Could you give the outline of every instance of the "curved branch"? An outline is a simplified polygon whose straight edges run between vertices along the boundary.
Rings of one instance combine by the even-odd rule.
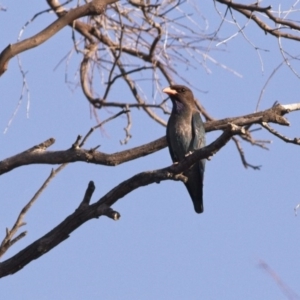
[[[212,155],[222,148],[230,140],[233,135],[243,133],[243,130],[237,126],[229,124],[226,129],[218,139],[206,147],[196,151],[187,157],[181,162],[175,165],[165,168],[153,171],[143,172],[136,175],[118,185],[95,203],[90,205],[90,200],[94,190],[94,183],[90,182],[83,200],[73,214],[69,215],[65,220],[48,233],[28,246],[18,253],[0,264],[0,278],[15,273],[31,262],[31,261],[40,257],[68,238],[72,232],[86,222],[94,218],[98,218],[103,215],[105,215],[115,220],[117,220],[121,215],[113,210],[109,207],[120,199],[134,190],[140,187],[166,180],[181,180],[181,176],[177,176],[200,159],[206,158]]]
[[[219,2],[235,9],[245,9],[251,11],[265,12],[271,9],[272,8],[271,6],[263,7],[258,6],[258,4],[249,5],[237,3],[234,3],[230,0],[217,0],[217,2]]]
[[[54,139],[50,139],[40,145],[31,148],[10,158],[0,161],[0,175],[8,172],[18,167],[31,164],[59,164],[79,161],[109,166],[114,166],[151,154],[164,148],[167,146],[166,137],[162,137],[154,141],[144,145],[127,150],[111,154],[96,151],[95,149],[88,150],[77,147],[71,147],[70,149],[62,151],[45,151],[45,144],[49,146],[54,143]],[[300,109],[300,103],[294,103],[296,104],[282,105],[279,104],[267,110],[239,117],[231,118],[227,118],[222,120],[210,121],[204,124],[206,132],[218,130],[225,130],[230,123],[240,126],[244,126],[253,124],[274,123],[287,126],[289,123],[283,115]]]
[[[158,14],[158,10],[167,10],[170,5],[175,8],[174,4],[168,3],[162,3],[158,5],[138,5],[139,9],[126,6],[122,6],[114,8],[115,15],[119,16],[119,19],[108,15],[101,19],[95,16],[87,23],[77,20],[72,24],[72,28],[81,34],[86,41],[84,51],[85,55],[80,70],[81,85],[84,93],[89,102],[96,108],[101,108],[106,99],[111,86],[116,79],[122,78],[127,84],[138,105],[154,120],[164,126],[166,126],[166,122],[158,115],[151,108],[141,96],[134,77],[130,77],[129,74],[140,75],[139,73],[148,70],[154,74],[157,70],[169,84],[175,83],[171,75],[172,73],[179,76],[171,66],[171,58],[178,59],[182,64],[190,63],[188,59],[182,60],[182,56],[178,52],[181,48],[190,49],[191,52],[200,50],[191,42],[192,36],[197,36],[196,40],[200,41],[206,38],[203,35],[187,26],[173,19],[169,19],[162,15]],[[91,90],[92,84],[92,80],[88,81],[88,72],[92,67],[97,66],[108,78],[107,85],[102,97],[98,98],[94,98]],[[66,13],[66,9],[62,6],[58,0],[47,0],[48,3],[60,19]],[[178,26],[193,35],[188,34],[178,35],[178,30],[174,34],[173,29]],[[128,55],[142,62],[142,66],[133,62],[128,63]],[[97,59],[98,52],[105,51],[101,57],[101,59]],[[160,80],[154,76],[157,86],[160,86]],[[181,5],[184,1],[178,1],[177,6]],[[102,58],[108,54],[108,61]],[[98,45],[98,49],[93,48],[91,45]],[[128,2],[136,7],[136,2]],[[115,71],[117,65],[120,72]],[[111,106],[109,101],[105,106]],[[92,65],[90,68],[88,62]],[[105,23],[105,27],[101,25]],[[190,56],[194,59],[194,55]],[[126,65],[124,62],[126,58]]]
[[[43,191],[47,186],[51,180],[55,177],[57,173],[61,171],[67,164],[63,164],[60,166],[55,170],[52,169],[50,174],[43,184],[42,185],[31,199],[23,208],[19,214],[15,223],[12,228],[13,229],[6,229],[6,235],[2,242],[0,246],[0,257],[2,257],[5,253],[12,245],[23,237],[27,235],[27,231],[25,231],[21,233],[16,237],[14,237],[19,229],[24,225],[27,223],[23,222],[24,218],[26,214],[38,198]]]
[[[50,25],[46,28],[37,34],[29,38],[17,43],[8,45],[0,54],[0,77],[7,69],[9,60],[16,55],[20,53],[30,49],[38,46],[46,41],[63,28],[77,19],[89,15],[97,15],[103,13],[107,4],[111,4],[119,0],[94,0],[89,3],[71,10],[63,16],[55,21]]]
[[[33,164],[60,164],[66,162],[77,162],[79,161],[109,166],[115,166],[135,159],[140,157],[145,156],[162,149],[166,147],[167,143],[165,137],[163,137],[154,141],[144,145],[127,150],[110,154],[99,152],[93,149],[89,150],[72,147],[70,149],[62,151],[46,151],[36,150],[37,146],[29,149],[23,152],[2,161],[0,161],[0,175],[1,175],[21,166]]]
[[[254,12],[256,11],[266,15],[270,20],[274,21],[274,23],[286,26],[291,29],[295,31],[300,31],[300,26],[293,22],[286,20],[282,18],[275,17],[273,13],[270,10],[272,6],[264,7],[260,7],[257,5],[246,5],[238,3],[235,3],[230,0],[215,0],[218,2],[224,4],[233,9],[244,15],[246,18],[251,19],[262,29],[267,33],[277,37],[281,37],[293,40],[300,41],[300,36],[289,33],[284,32],[276,28],[272,28],[258,17]]]
[[[262,125],[265,129],[266,129],[271,133],[277,137],[281,139],[287,143],[291,143],[293,144],[300,145],[300,138],[296,138],[291,139],[281,134],[270,126],[267,122],[263,122]]]

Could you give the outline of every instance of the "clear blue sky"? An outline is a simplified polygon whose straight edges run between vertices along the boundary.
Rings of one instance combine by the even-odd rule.
[[[117,202],[114,207],[122,215],[118,223],[104,217],[86,223],[61,244],[14,275],[2,278],[0,282],[2,299],[113,299],[259,299],[300,299],[300,238],[300,218],[294,216],[294,208],[300,201],[299,191],[300,163],[299,147],[287,144],[262,130],[254,134],[255,138],[273,140],[268,151],[243,143],[247,161],[262,166],[261,170],[244,169],[234,145],[230,143],[207,163],[204,190],[205,212],[200,215],[194,213],[191,201],[182,183],[171,181],[140,188]],[[26,98],[22,103],[18,112],[6,134],[0,134],[0,160],[25,150],[51,137],[57,141],[49,150],[62,150],[70,147],[78,134],[85,134],[96,122],[90,115],[89,107],[80,89],[71,90],[64,82],[65,68],[63,63],[56,71],[52,70],[72,46],[70,28],[65,29],[41,46],[20,55],[30,89],[30,102],[29,119],[26,114]],[[264,72],[255,49],[240,35],[209,54],[219,62],[241,74],[242,78],[208,61],[209,75],[203,68],[183,70],[184,76],[205,93],[194,90],[194,94],[214,117],[221,118],[246,114],[254,112],[261,89],[273,70],[282,60],[276,39],[265,34],[252,23],[244,30],[248,37],[256,46],[270,51],[261,51]],[[165,167],[171,164],[168,150],[165,149],[150,156],[115,167],[107,167],[81,163],[71,164],[55,178],[26,216],[28,235],[9,250],[3,259],[8,258],[50,230],[76,209],[90,180],[95,181],[96,189],[93,198],[94,202],[120,182],[139,172]],[[1,199],[0,226],[3,238],[6,227],[11,227],[21,209],[34,194],[49,174],[53,166],[35,165],[17,169],[0,177]],[[127,146],[120,146],[119,140],[124,138],[125,117],[106,124],[104,133],[96,132],[86,146],[91,147],[101,144],[101,151],[110,153],[137,146],[163,136],[166,128],[151,122],[142,111],[133,111],[132,138]],[[10,43],[14,43],[22,26],[37,12],[47,8],[46,1],[34,0],[30,4],[17,1],[0,1],[9,10],[0,13],[0,50]],[[261,105],[262,110],[268,108],[277,100],[283,104],[299,102],[299,79],[285,65],[276,74],[268,86]],[[18,102],[22,84],[15,57],[10,63],[8,71],[0,78],[0,131],[3,132]],[[214,9],[212,0],[205,0],[200,7],[209,24],[208,34],[217,29],[221,20]],[[290,137],[300,137],[299,112],[288,115],[291,128],[274,127]],[[24,34],[24,38],[36,33],[55,19],[54,15],[46,14],[36,20]],[[272,276],[260,267],[261,260],[268,264],[295,297],[289,298],[282,291]],[[226,22],[218,35],[224,39],[236,32],[236,27]],[[294,55],[298,55],[299,43],[283,41],[284,46]],[[123,89],[114,92],[115,100],[123,99],[127,92]],[[74,55],[71,77],[76,74],[76,63],[80,58]],[[275,10],[281,1],[266,1],[265,5],[271,4]],[[220,133],[210,133],[206,138],[211,142]],[[293,67],[300,73],[300,64],[293,61]],[[106,118],[107,112],[99,112],[100,119]],[[284,0],[287,9],[294,1]],[[243,25],[246,19],[238,18]],[[225,7],[218,6],[223,12]]]

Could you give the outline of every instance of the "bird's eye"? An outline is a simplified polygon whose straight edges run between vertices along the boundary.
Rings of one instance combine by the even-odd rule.
[[[180,92],[182,92],[182,93],[186,91],[186,89],[185,88],[181,88]]]

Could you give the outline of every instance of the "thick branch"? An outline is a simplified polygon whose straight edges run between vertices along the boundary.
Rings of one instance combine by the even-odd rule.
[[[0,55],[0,77],[7,69],[9,60],[16,55],[20,53],[30,49],[38,46],[46,41],[67,25],[72,23],[76,19],[89,15],[97,15],[103,13],[107,4],[111,4],[119,0],[94,0],[89,3],[71,10],[63,16],[59,18],[54,22],[46,28],[37,34],[29,38],[15,44],[10,44],[4,49]]]
[[[120,164],[140,157],[145,156],[162,149],[167,145],[165,137],[163,137],[154,141],[144,145],[127,150],[110,154],[108,154],[94,150],[81,149],[76,146],[64,151],[36,151],[34,147],[12,157],[6,159],[0,162],[0,175],[8,172],[18,167],[31,164],[57,164],[69,162],[75,162],[80,161],[109,166],[115,166]]]
[[[66,218],[66,219],[48,233],[9,259],[0,264],[0,278],[17,272],[33,260],[38,258],[68,238],[71,233],[87,221],[105,215],[115,220],[119,218],[120,214],[110,209],[110,206],[129,193],[140,187],[166,180],[178,180],[178,175],[195,163],[201,159],[209,157],[215,153],[229,141],[233,134],[244,133],[240,127],[229,124],[227,128],[217,140],[206,147],[196,151],[187,157],[181,162],[175,165],[159,170],[144,172],[138,174],[123,182],[114,188],[103,197],[93,204],[89,205],[90,199],[94,189],[93,183],[90,183],[84,197],[77,210]]]
[[[291,110],[286,109],[285,107],[279,104],[271,108],[264,111],[251,114],[239,117],[223,119],[218,121],[211,121],[206,123],[210,124],[213,123],[214,130],[223,129],[224,129],[224,125],[229,123],[233,123],[240,126],[244,126],[254,124],[260,124],[263,122],[267,122],[276,123],[280,125],[288,126],[290,125],[288,121],[283,117],[285,114],[290,112]]]
[[[30,149],[0,162],[0,175],[10,171],[20,166],[32,164],[58,164],[82,161],[85,162],[109,166],[115,166],[119,164],[133,160],[137,158],[151,154],[164,148],[167,146],[166,137],[161,137],[161,138],[147,144],[127,150],[111,154],[108,154],[94,150],[95,149],[89,150],[73,147],[64,151],[44,151],[39,145]],[[285,114],[299,109],[300,104],[295,104],[285,105],[283,106],[279,104],[267,110],[239,117],[222,119],[224,120],[210,121],[205,123],[205,128],[206,132],[217,130],[225,130],[230,122],[238,126],[244,126],[252,124],[275,123],[282,125],[289,125],[289,123],[283,116]],[[55,139],[49,139],[52,141]]]

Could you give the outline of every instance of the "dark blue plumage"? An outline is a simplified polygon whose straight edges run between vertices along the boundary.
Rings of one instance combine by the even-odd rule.
[[[192,91],[187,87],[180,85],[173,85],[165,89],[162,91],[169,95],[173,105],[172,112],[167,125],[167,140],[171,157],[174,162],[180,162],[187,154],[205,146],[205,129],[198,110],[196,108]],[[189,169],[183,173],[188,179],[185,185],[193,202],[195,211],[198,213],[203,213],[203,181],[205,165],[205,158],[194,165]]]

